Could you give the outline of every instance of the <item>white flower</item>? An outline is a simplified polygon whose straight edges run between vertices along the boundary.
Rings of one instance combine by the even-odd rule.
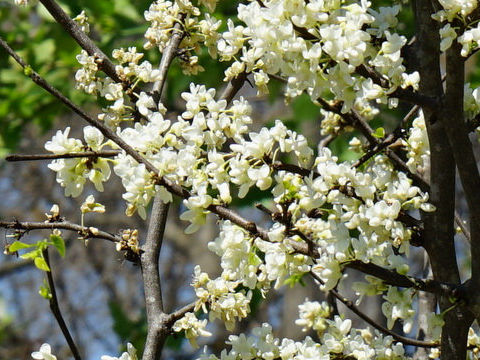
[[[136,355],[136,350],[131,343],[127,343],[127,352],[125,352],[119,357],[113,357],[105,355],[101,356],[101,360],[138,360],[137,353]]]
[[[100,213],[104,213],[105,211],[105,206],[99,203],[96,203],[93,195],[89,195],[81,206],[81,212],[84,213],[93,212]]]
[[[185,336],[190,342],[193,347],[198,347],[196,342],[196,338],[200,336],[208,337],[212,335],[209,331],[205,330],[207,323],[207,319],[200,320],[191,312],[187,312],[185,315],[174,323],[172,329],[176,332],[185,331]]]
[[[33,352],[31,355],[33,359],[40,360],[57,360],[56,356],[54,356],[51,352],[51,346],[47,343],[43,343],[45,344],[42,344],[39,350],[40,351]]]

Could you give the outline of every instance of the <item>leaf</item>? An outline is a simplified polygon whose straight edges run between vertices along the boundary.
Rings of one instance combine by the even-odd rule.
[[[65,244],[64,240],[61,236],[53,234],[50,235],[50,240],[53,244],[54,247],[58,250],[59,254],[63,257],[65,256]]]
[[[35,266],[39,269],[43,271],[45,271],[49,272],[50,270],[50,269],[44,258],[41,256],[37,256],[39,257],[35,257],[34,260]]]
[[[20,241],[16,241],[9,245],[8,247],[8,251],[12,253],[22,249],[30,248],[36,246],[33,244],[28,244]]]
[[[379,138],[383,138],[385,135],[385,129],[382,127],[378,127],[380,128],[377,128],[373,134],[374,137]]]
[[[39,294],[44,298],[48,300],[49,300],[53,297],[52,296],[50,289],[45,281],[44,280],[44,284],[40,286],[39,290]]]
[[[39,256],[40,256],[41,251],[37,249],[31,251],[21,255],[20,257],[24,259],[34,259]]]

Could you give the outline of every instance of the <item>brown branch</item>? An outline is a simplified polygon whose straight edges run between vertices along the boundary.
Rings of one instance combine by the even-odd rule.
[[[51,265],[49,259],[48,248],[43,251],[43,256],[48,267],[49,267],[50,271],[46,271],[47,278],[49,286],[51,296],[49,300],[50,308],[55,317],[68,344],[73,356],[77,360],[81,360],[81,357],[76,345],[70,333],[63,317],[60,310],[57,296],[53,277]]]
[[[230,81],[219,99],[226,100],[229,104],[231,101],[238,91],[242,88],[244,84],[247,79],[248,74],[246,72],[242,72],[235,78]]]
[[[194,311],[195,306],[197,302],[193,302],[183,307],[168,315],[168,321],[167,325],[170,326],[175,322],[184,316],[186,313]]]
[[[115,66],[111,60],[103,52],[81,29],[75,21],[70,18],[54,0],[40,0],[47,10],[64,29],[90,56],[94,56],[99,59],[99,68],[105,72],[110,78],[119,83],[125,83],[125,80],[120,78],[115,70]]]
[[[151,360],[160,359],[165,341],[171,329],[168,325],[168,319],[164,309],[161,287],[161,280],[159,270],[159,261],[168,214],[169,204],[162,201],[160,194],[156,194],[154,199],[148,227],[147,236],[143,248],[144,252],[141,256],[141,264],[147,316],[147,335],[142,360]],[[170,66],[176,55],[179,47],[185,35],[182,23],[187,14],[180,14],[178,20],[174,26],[172,35],[169,42],[163,52],[159,67],[160,75],[160,79],[153,84],[153,96],[155,103],[160,101]]]
[[[152,360],[159,359],[162,352],[163,346],[170,330],[167,324],[168,318],[164,311],[161,288],[161,282],[159,270],[159,259],[167,217],[168,209],[169,205],[162,202],[160,197],[156,196],[154,200],[148,231],[145,243],[143,247],[144,251],[141,256],[141,264],[146,307],[148,329],[144,352],[142,360]]]
[[[409,338],[399,335],[377,323],[371,318],[363,312],[349,300],[340,294],[336,290],[332,289],[328,291],[337,299],[341,302],[350,310],[370,325],[381,332],[393,337],[397,341],[401,342],[405,345],[410,345],[419,347],[432,348],[438,347],[440,345],[437,343],[427,342]],[[323,280],[317,275],[313,272],[311,270],[309,274],[320,284],[324,285]]]
[[[12,229],[21,231],[42,230],[50,230],[59,229],[72,231],[76,232],[83,238],[87,238],[91,239],[93,238],[102,239],[114,242],[120,242],[121,238],[111,234],[91,227],[87,227],[72,223],[64,221],[48,222],[31,222],[9,221],[0,221],[0,228]]]
[[[103,150],[101,151],[88,151],[75,153],[57,154],[26,154],[28,155],[20,154],[12,154],[7,156],[4,160],[11,162],[27,161],[46,160],[50,160],[72,158],[76,158],[85,157],[94,158],[101,157],[105,158],[114,157],[122,152],[119,150]]]
[[[161,60],[159,67],[160,75],[160,79],[154,83],[153,88],[153,97],[155,102],[159,102],[162,94],[165,83],[167,78],[168,70],[173,60],[177,54],[180,44],[185,36],[185,32],[181,30],[183,27],[182,23],[187,15],[180,12],[178,21],[175,23],[170,40],[163,52]]]

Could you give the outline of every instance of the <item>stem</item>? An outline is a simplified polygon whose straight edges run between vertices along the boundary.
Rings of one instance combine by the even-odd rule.
[[[46,272],[48,282],[50,290],[51,297],[49,301],[51,310],[55,317],[68,344],[73,356],[77,360],[82,360],[76,345],[70,333],[62,315],[60,310],[55,287],[52,271],[51,265],[49,259],[48,249],[43,250],[43,251],[43,256],[50,270]]]
[[[105,158],[114,157],[122,152],[118,150],[104,150],[102,151],[88,151],[75,153],[59,154],[12,154],[6,157],[5,160],[11,162],[27,161],[46,160],[50,160],[72,158],[88,157],[92,158],[101,157]]]
[[[388,329],[377,323],[367,315],[365,314],[349,300],[343,296],[333,289],[328,292],[341,302],[349,309],[358,316],[370,325],[376,329],[386,334],[392,336],[396,340],[406,345],[410,345],[419,347],[430,348],[438,347],[440,345],[438,343],[428,342],[408,338],[395,333]],[[309,273],[319,284],[324,285],[323,280],[317,275],[312,271]]]

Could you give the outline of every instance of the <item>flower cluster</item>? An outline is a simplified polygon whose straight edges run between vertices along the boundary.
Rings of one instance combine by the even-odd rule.
[[[450,22],[455,18],[461,18],[465,19],[470,13],[477,8],[478,4],[477,0],[438,0],[444,9],[437,12],[434,16],[434,18],[440,21],[444,21],[446,20]]]
[[[209,320],[212,321],[217,318],[221,319],[225,323],[226,329],[232,331],[235,325],[236,319],[241,319],[246,317],[250,311],[250,301],[252,296],[252,292],[239,289],[239,282],[226,280],[221,277],[211,280],[207,274],[201,271],[200,267],[196,265],[195,270],[193,285],[198,300],[195,307],[195,311],[200,309],[209,314]]]
[[[111,172],[108,159],[97,157],[81,157],[77,158],[55,159],[48,167],[57,173],[57,181],[61,186],[65,188],[65,195],[76,197],[80,195],[83,190],[84,185],[88,179],[93,183],[98,191],[103,191],[103,183],[109,179]],[[45,144],[45,149],[57,155],[70,154],[85,151],[99,151],[105,146],[103,134],[97,129],[91,126],[84,127],[84,135],[85,143],[77,139],[69,138],[70,128],[66,128],[64,132],[59,130],[53,138]]]
[[[197,347],[196,338],[200,336],[207,337],[212,335],[209,331],[205,330],[207,323],[207,319],[201,320],[197,319],[194,313],[188,312],[180,319],[176,321],[172,327],[173,331],[178,332],[185,331],[185,336],[190,342],[193,347]]]
[[[318,343],[308,336],[302,341],[296,341],[286,338],[282,339],[276,338],[273,334],[271,326],[263,323],[262,327],[253,329],[252,334],[248,336],[244,334],[236,335],[230,335],[228,343],[231,347],[230,351],[223,350],[220,356],[203,354],[199,360],[276,359],[316,359],[349,358],[364,360],[380,359],[385,360],[399,360],[408,359],[401,343],[394,343],[390,336],[384,337],[378,333],[373,334],[368,330],[356,330],[351,328],[351,320],[343,320],[337,315],[334,320],[325,320],[328,325],[328,329],[321,337]]]
[[[326,320],[330,315],[332,310],[328,303],[324,302],[320,303],[317,301],[310,301],[306,300],[303,304],[299,305],[299,318],[294,322],[298,325],[303,327],[302,331],[307,331],[311,329],[315,330],[321,336],[328,326]]]
[[[381,8],[379,12],[369,10],[370,2],[345,4],[339,1],[326,2],[318,1],[311,2],[295,1],[266,1],[261,3],[254,1],[247,5],[240,4],[238,8],[238,17],[246,24],[235,26],[230,19],[227,24],[228,28],[218,43],[218,50],[223,60],[237,59],[226,72],[226,80],[231,79],[244,71],[253,72],[255,82],[260,91],[264,91],[270,75],[280,75],[287,80],[286,96],[295,97],[305,91],[309,93],[313,100],[326,93],[333,94],[337,100],[343,100],[342,111],[346,112],[353,107],[364,108],[366,113],[371,112],[371,100],[386,102],[386,93],[393,91],[397,86],[416,88],[419,80],[418,72],[407,76],[400,51],[407,38],[388,31],[397,23],[396,16],[401,8],[397,5],[390,8]],[[371,65],[392,84],[387,91],[371,81],[355,74],[356,67],[364,63]],[[372,35],[378,38],[381,45],[377,48],[372,45]]]
[[[192,51],[199,51],[202,44],[206,46],[211,56],[215,58],[217,54],[216,45],[219,35],[217,31],[221,25],[221,21],[219,21],[207,13],[202,20],[200,19],[201,11],[189,0],[173,1],[157,0],[150,6],[149,10],[145,11],[145,19],[151,24],[145,34],[147,41],[144,46],[147,50],[155,46],[162,52],[165,48],[172,34],[176,31],[174,27],[176,23],[182,23],[182,30],[189,34],[183,37],[179,47],[179,51],[182,55],[182,67],[185,74],[195,74],[205,69],[198,63],[198,55],[193,55]],[[204,5],[212,12],[215,8],[217,0],[202,0],[198,2]]]

